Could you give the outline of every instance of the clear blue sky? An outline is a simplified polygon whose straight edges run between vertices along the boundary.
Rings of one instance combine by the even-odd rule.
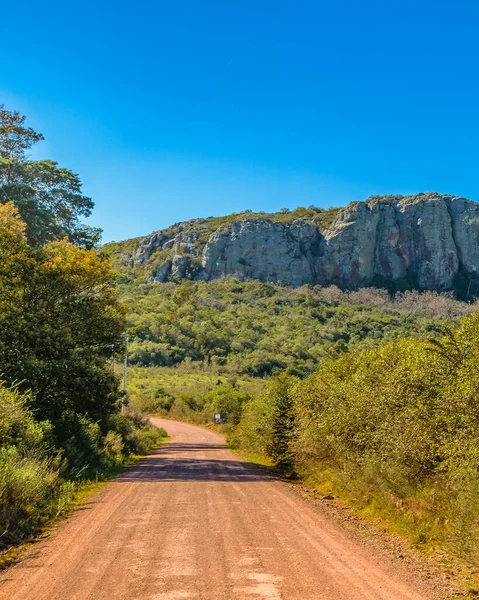
[[[479,199],[479,1],[343,1],[329,2],[298,0],[170,0],[42,2],[26,1],[21,3],[3,2],[0,29],[0,101],[29,115],[29,123],[47,137],[34,156],[46,156],[79,173],[96,206],[91,222],[104,228],[104,241],[141,235],[191,217],[224,214],[245,209],[269,210],[313,204],[326,207],[364,198],[374,193],[405,193],[435,190]]]

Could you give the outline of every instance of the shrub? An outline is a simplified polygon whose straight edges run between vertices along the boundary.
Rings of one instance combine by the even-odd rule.
[[[291,466],[290,444],[294,430],[294,411],[292,391],[298,380],[294,377],[289,377],[285,373],[271,382],[262,393],[246,404],[240,422],[231,437],[232,445],[245,448],[256,455],[263,455],[271,459],[278,466],[287,467]]]
[[[111,415],[103,432],[99,424],[73,414],[70,422],[65,424],[68,430],[64,451],[59,453],[52,449],[53,438],[51,425],[47,422],[37,423],[28,407],[32,402],[32,394],[22,394],[16,389],[9,389],[0,382],[0,532],[0,550],[5,547],[33,534],[50,518],[62,511],[78,487],[71,479],[81,482],[90,477],[97,478],[109,473],[115,467],[123,463],[130,454],[146,454],[166,435],[165,431],[152,426],[147,419],[137,414]],[[66,454],[70,457],[68,464],[64,458]]]
[[[36,423],[26,406],[31,400],[30,395],[22,395],[16,390],[9,390],[0,383],[0,529],[2,533],[0,540],[0,548],[4,547],[16,540],[29,534],[41,524],[46,514],[50,514],[55,499],[58,495],[61,487],[60,472],[60,460],[58,456],[51,456],[49,452],[50,429],[47,424]]]
[[[113,463],[118,463],[122,461],[123,455],[124,446],[122,438],[120,434],[112,431],[109,431],[104,438],[103,443],[104,451],[106,455]]]
[[[109,421],[109,425],[111,432],[115,432],[115,436],[119,436],[121,442],[124,455],[134,454],[139,455],[146,454],[167,435],[163,429],[152,426],[148,419],[139,413],[132,411],[125,415],[117,414],[112,416]]]
[[[218,388],[208,394],[204,398],[204,410],[208,412],[212,415],[215,413],[222,413],[226,415],[227,421],[230,425],[237,425],[241,417],[243,404],[248,400],[248,396],[229,386],[219,386]]]

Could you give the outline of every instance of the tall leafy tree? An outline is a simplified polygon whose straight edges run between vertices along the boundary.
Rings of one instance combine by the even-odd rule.
[[[106,358],[110,356],[112,347],[119,349],[123,345],[124,311],[118,301],[112,285],[114,278],[111,263],[92,249],[82,249],[64,239],[46,244],[41,248],[32,248],[27,242],[24,223],[12,202],[0,206],[0,376],[8,385],[16,384],[23,390],[32,390],[32,408],[37,419],[51,421],[59,448],[71,448],[71,456],[78,455],[79,433],[84,430],[84,423],[98,423],[101,429],[108,430],[108,417],[119,409],[120,394],[115,378],[106,366]]]
[[[92,247],[99,241],[101,230],[87,226],[81,222],[82,218],[90,216],[94,204],[90,198],[82,194],[82,185],[78,175],[67,169],[60,167],[57,162],[50,160],[30,161],[28,152],[33,146],[44,139],[42,135],[25,125],[26,117],[18,112],[6,110],[4,105],[0,105],[0,204],[13,201],[26,225],[26,234],[30,245],[40,246],[45,243],[67,237],[69,241],[77,244],[82,247]]]

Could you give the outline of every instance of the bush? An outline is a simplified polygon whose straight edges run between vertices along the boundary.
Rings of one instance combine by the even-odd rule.
[[[110,459],[114,464],[122,461],[123,455],[124,446],[122,438],[120,434],[112,431],[109,431],[106,435],[103,441],[103,445],[104,451],[108,459]]]
[[[109,421],[110,432],[117,436],[122,445],[123,458],[127,457],[131,454],[141,455],[146,454],[152,450],[167,434],[163,429],[153,426],[141,413],[133,412],[124,415],[118,414],[112,416]]]
[[[49,455],[50,428],[45,424],[36,423],[26,406],[31,400],[30,396],[21,394],[16,390],[9,390],[0,383],[0,529],[2,533],[0,540],[0,549],[19,539],[28,535],[38,527],[46,516],[51,513],[54,502],[60,491],[61,486],[60,471],[60,457]]]
[[[261,455],[271,458],[276,465],[283,467],[290,467],[292,462],[290,450],[290,444],[294,430],[294,412],[293,399],[291,391],[298,381],[297,378],[283,374],[271,382],[262,393],[245,405],[242,417],[230,440],[233,446],[245,448],[255,455]]]
[[[227,422],[233,426],[238,424],[241,417],[242,410],[244,403],[248,400],[248,396],[229,386],[220,386],[208,394],[204,398],[204,411],[210,415],[211,421],[214,413],[221,413],[226,415]]]

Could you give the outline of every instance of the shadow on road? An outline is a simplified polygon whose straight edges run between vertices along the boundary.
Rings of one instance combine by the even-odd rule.
[[[186,444],[170,442],[162,448],[158,452],[165,455],[170,454],[175,454],[179,452],[188,452],[199,451],[203,452],[208,451],[225,450],[226,446],[223,444]]]
[[[258,466],[245,462],[233,460],[227,460],[181,456],[186,453],[203,452],[224,449],[222,445],[182,444],[176,444],[172,443],[159,450],[154,454],[142,460],[115,478],[114,482],[147,482],[196,481],[229,481],[240,482],[247,481],[252,482],[269,481],[274,478],[272,474]]]

